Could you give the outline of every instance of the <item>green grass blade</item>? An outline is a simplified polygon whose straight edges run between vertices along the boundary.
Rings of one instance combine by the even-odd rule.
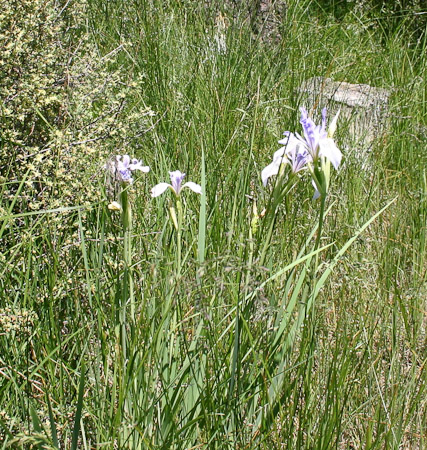
[[[81,246],[82,253],[83,257],[86,276],[87,288],[87,293],[89,301],[89,304],[92,310],[92,281],[91,279],[89,265],[85,237],[83,228],[81,210],[78,210],[78,216],[79,230]]]
[[[41,435],[44,430],[42,429],[42,425],[38,416],[32,405],[30,405],[30,413],[35,433]],[[43,446],[41,444],[37,444],[37,448],[40,450],[43,450]]]
[[[48,408],[51,432],[52,440],[54,447],[59,450],[59,444],[58,439],[56,426],[54,418],[52,409],[49,395],[47,393],[46,397]]]
[[[336,265],[340,259],[347,250],[369,226],[376,219],[396,201],[397,197],[390,201],[378,212],[362,226],[352,238],[348,240],[346,244],[341,248],[320,278],[317,282],[312,296],[312,300],[309,300],[310,303],[316,298],[320,290]]]
[[[84,359],[82,359],[80,380],[78,394],[77,407],[74,422],[73,432],[72,435],[71,450],[77,450],[78,440],[79,435],[80,431],[80,424],[82,415],[83,401],[84,388],[85,380],[85,366]]]
[[[204,263],[205,257],[206,235],[206,183],[205,164],[205,160],[204,149],[202,145],[201,170],[201,182],[202,192],[200,202],[199,224],[198,243],[198,253],[197,251],[198,258],[198,262],[200,265]]]

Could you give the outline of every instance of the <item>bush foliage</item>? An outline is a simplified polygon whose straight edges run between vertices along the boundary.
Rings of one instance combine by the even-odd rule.
[[[109,55],[101,57],[82,26],[87,6],[85,2],[60,2],[53,0],[1,0],[0,38],[3,49],[1,62],[0,93],[2,99],[0,140],[0,173],[7,184],[4,195],[15,202],[15,210],[36,210],[90,203],[101,198],[98,181],[104,178],[102,171],[103,162],[113,151],[120,152],[145,132],[153,112],[144,105],[141,96],[142,73],[136,76],[111,61],[116,61],[117,53],[123,52],[127,44],[123,43]],[[18,187],[25,178],[25,188]]]

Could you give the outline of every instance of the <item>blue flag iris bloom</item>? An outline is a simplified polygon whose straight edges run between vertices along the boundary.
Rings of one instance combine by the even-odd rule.
[[[138,170],[146,173],[150,170],[148,166],[143,166],[141,161],[134,158],[132,159],[127,155],[116,155],[116,161],[114,167],[116,174],[118,180],[124,183],[133,183],[132,172]]]
[[[186,174],[181,172],[179,170],[170,172],[169,173],[172,184],[166,183],[160,183],[155,186],[151,189],[151,197],[157,197],[163,193],[169,188],[173,191],[177,198],[178,196],[179,198],[182,188],[187,187],[194,192],[200,194],[202,193],[201,186],[193,182],[187,182],[182,184],[184,178]]]
[[[336,170],[339,166],[343,155],[336,145],[332,137],[336,127],[336,123],[339,113],[332,119],[329,129],[326,131],[326,107],[322,111],[322,121],[321,125],[316,125],[308,115],[307,110],[301,107],[301,118],[300,122],[303,129],[303,137],[298,133],[293,133],[287,130],[284,134],[285,138],[277,142],[283,146],[273,154],[273,162],[263,169],[261,176],[264,186],[266,186],[269,178],[278,174],[282,164],[289,164],[291,168],[292,173],[296,173],[304,169],[308,164],[312,164],[316,165],[320,158],[325,158],[331,162]]]

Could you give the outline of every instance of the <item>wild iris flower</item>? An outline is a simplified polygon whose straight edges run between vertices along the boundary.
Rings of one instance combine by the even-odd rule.
[[[279,141],[279,143],[287,143],[273,154],[273,162],[263,169],[261,176],[263,185],[266,186],[269,178],[279,173],[281,165],[286,163],[290,164],[293,173],[297,173],[304,168],[310,157],[308,151],[299,144],[293,145],[289,142],[292,136],[288,136],[290,138]]]
[[[316,126],[313,121],[308,115],[305,109],[301,107],[301,118],[300,123],[302,124],[304,137],[297,133],[285,132],[285,138],[277,141],[284,146],[274,153],[273,158],[273,162],[264,169],[261,174],[262,181],[265,187],[271,176],[278,174],[282,163],[288,163],[291,167],[292,173],[297,173],[306,167],[306,165],[311,163],[316,164],[321,157],[328,159],[333,165],[337,169],[342,159],[342,155],[332,138],[336,125],[338,114],[333,118],[328,131],[326,129],[326,107],[322,111],[322,124]]]
[[[142,162],[134,158],[131,161],[129,155],[117,155],[116,158],[115,170],[118,180],[124,183],[133,183],[132,172],[138,170],[142,171],[142,172],[146,173],[150,170],[148,166],[142,166]]]
[[[301,108],[301,118],[300,122],[303,127],[304,138],[297,133],[295,137],[299,140],[309,153],[313,161],[317,161],[319,157],[324,157],[328,159],[337,170],[342,158],[342,155],[332,138],[333,133],[330,128],[329,133],[326,129],[326,107],[322,111],[322,125],[315,125],[312,119],[308,115],[307,111],[303,108]],[[338,114],[331,123],[335,126]]]
[[[179,198],[181,190],[185,187],[187,187],[196,193],[201,194],[201,186],[193,182],[187,182],[182,185],[182,182],[186,174],[181,172],[178,169],[177,171],[169,172],[171,180],[171,184],[165,183],[160,183],[155,186],[151,189],[151,197],[157,197],[163,193],[169,188],[173,191],[177,198],[178,196]]]

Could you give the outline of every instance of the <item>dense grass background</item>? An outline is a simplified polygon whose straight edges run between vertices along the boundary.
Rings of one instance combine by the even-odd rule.
[[[46,3],[53,23],[62,25],[49,39],[57,61],[46,69],[59,78],[48,84],[58,97],[47,105],[29,101],[17,126],[3,104],[2,142],[0,220],[0,434],[1,448],[128,448],[133,449],[326,448],[425,448],[427,444],[426,373],[426,246],[427,222],[426,85],[426,35],[421,10],[400,8],[393,18],[379,8],[333,2],[290,1],[280,24],[281,39],[272,41],[255,32],[245,4],[145,0]],[[346,123],[339,123],[336,140],[344,155],[342,168],[333,174],[321,244],[329,247],[313,258],[300,261],[314,249],[319,210],[309,178],[305,176],[285,198],[278,211],[271,245],[261,265],[260,254],[266,235],[262,217],[257,231],[250,225],[268,204],[272,189],[261,186],[260,172],[270,161],[284,130],[299,130],[300,84],[311,76],[327,76],[340,81],[369,84],[391,90],[387,124],[362,162]],[[128,153],[151,167],[150,174],[140,175],[128,192],[133,214],[131,267],[123,256],[124,238],[120,214],[106,207],[114,199],[102,168],[108,156]],[[156,182],[167,181],[169,169],[187,172],[187,179],[202,184],[204,196],[185,191],[181,262],[177,256],[177,235],[169,216],[170,194],[151,200],[149,190]],[[388,205],[361,234],[361,227]],[[22,51],[34,56],[30,39]],[[129,296],[133,297],[136,311],[130,315]],[[34,166],[23,168],[19,154]],[[129,294],[129,279],[133,280],[133,295]]]

